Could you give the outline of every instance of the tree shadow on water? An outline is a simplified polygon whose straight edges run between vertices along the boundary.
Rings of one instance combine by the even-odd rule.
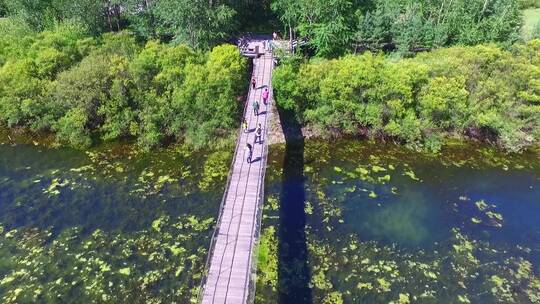
[[[304,141],[300,125],[293,112],[278,109],[279,114],[286,141],[285,153],[283,166],[282,187],[280,198],[279,253],[278,277],[279,289],[279,303],[292,303],[296,304],[307,303],[312,303],[312,295],[309,286],[311,276],[308,264],[308,256],[306,234],[305,235],[306,216],[304,208],[306,196],[305,192],[304,165]]]

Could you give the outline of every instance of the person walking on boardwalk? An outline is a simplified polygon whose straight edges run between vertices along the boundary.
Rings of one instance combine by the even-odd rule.
[[[248,154],[247,158],[247,162],[248,164],[251,163],[252,159],[253,148],[251,144],[247,143],[246,145],[246,149]]]
[[[246,119],[244,118],[242,125],[242,126],[244,133],[248,133],[248,125]]]
[[[258,101],[255,100],[253,103],[253,105],[254,115],[257,116],[259,115],[259,105]]]
[[[268,103],[269,92],[268,88],[265,88],[262,94],[263,102],[265,105],[266,107]]]
[[[252,89],[255,89],[256,87],[256,81],[255,77],[252,77],[251,83],[252,85]]]
[[[262,127],[260,123],[259,123],[257,128],[256,131],[255,139],[254,143],[261,143],[262,145]]]

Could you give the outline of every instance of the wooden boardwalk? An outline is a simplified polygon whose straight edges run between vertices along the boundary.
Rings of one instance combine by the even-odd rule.
[[[218,304],[227,303],[247,303],[253,301],[254,293],[254,280],[256,265],[254,254],[254,248],[258,241],[260,230],[260,218],[262,211],[262,204],[267,155],[267,126],[272,107],[263,105],[262,94],[265,88],[269,88],[269,103],[273,102],[271,84],[273,64],[273,58],[271,53],[266,53],[262,56],[253,60],[253,76],[256,80],[256,89],[250,88],[245,108],[245,117],[248,123],[248,134],[240,130],[231,171],[227,184],[214,236],[211,242],[206,272],[203,278],[202,303],[214,303]],[[261,143],[254,143],[256,127],[261,124],[263,132]],[[246,148],[247,142],[253,146],[252,163],[247,162],[248,152]],[[252,106],[254,100],[258,101],[260,105],[259,115],[255,115]],[[260,51],[264,50],[262,41],[253,41],[250,46],[259,45]]]

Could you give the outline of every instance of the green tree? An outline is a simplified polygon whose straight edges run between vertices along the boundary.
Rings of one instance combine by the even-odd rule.
[[[28,25],[20,20],[11,18],[7,18],[3,19],[0,19],[0,36],[0,67],[9,60],[19,58],[25,54],[35,38],[34,33]]]
[[[52,0],[52,6],[57,15],[58,20],[70,20],[82,24],[85,28],[85,29],[94,34],[98,34],[108,30],[120,30],[119,25],[116,23],[119,21],[110,15],[113,10],[114,1],[96,0]]]
[[[129,63],[126,57],[113,56],[110,63],[108,76],[111,77],[110,87],[108,89],[108,98],[103,99],[98,107],[97,115],[103,118],[103,123],[100,128],[102,134],[102,138],[106,140],[113,140],[122,138],[130,135],[134,135],[131,129],[136,117],[136,109],[130,92],[133,88],[133,83],[128,72]]]
[[[0,117],[1,121],[10,127],[22,125],[30,124],[30,117],[27,117],[21,108],[21,104],[28,104],[29,102],[41,99],[45,90],[45,82],[31,75],[32,63],[28,60],[20,60],[16,61],[10,61],[0,68]]]
[[[123,17],[129,22],[129,28],[131,29],[141,37],[148,39],[154,39],[158,38],[159,28],[160,26],[159,21],[155,13],[156,7],[156,1],[142,0],[124,0],[122,4],[122,8],[124,11]]]
[[[275,0],[271,8],[279,15],[282,22],[291,28],[291,32],[309,40],[309,44],[314,47],[318,55],[326,57],[335,57],[351,50],[397,50],[405,54],[456,44],[473,45],[486,42],[503,42],[510,44],[520,38],[518,34],[521,22],[520,9],[517,0],[431,0],[425,1],[401,0],[377,0],[369,1],[348,0],[314,1],[301,0],[297,1]]]
[[[73,108],[66,112],[64,116],[60,118],[56,125],[54,127],[58,139],[62,142],[67,143],[72,146],[78,148],[88,148],[91,144],[90,132],[87,127],[88,117],[85,110],[81,108]]]
[[[337,0],[325,1],[321,0],[313,1],[302,0],[296,1],[277,0],[273,2],[272,9],[280,14],[282,22],[289,26],[302,37],[308,38],[311,45],[315,47],[319,55],[326,56],[333,56],[342,54],[351,41],[354,33],[353,28],[355,13],[359,6],[360,1],[350,0]]]
[[[186,77],[180,89],[175,91],[172,102],[174,117],[171,130],[172,134],[183,134],[185,140],[195,146],[202,146],[213,138],[222,135],[236,125],[241,107],[237,101],[237,95],[242,89],[246,76],[244,72],[246,67],[245,59],[240,54],[236,47],[229,45],[223,45],[213,49],[204,65],[194,64],[186,65]]]
[[[52,0],[12,0],[4,2],[7,13],[10,16],[15,16],[23,20],[30,25],[33,29],[42,30],[54,24],[57,16],[52,5]]]
[[[7,7],[5,3],[5,0],[0,0],[0,18],[6,17],[7,13]]]
[[[76,22],[80,24],[93,34],[98,34],[107,30],[112,31],[120,31],[122,22],[121,17],[122,6],[125,0],[10,0],[5,2],[5,10],[7,15],[20,18],[26,22],[33,28],[37,30],[42,30],[53,27],[58,23],[69,21]]]
[[[540,137],[540,40],[534,40],[524,44],[516,44],[508,51],[493,45],[480,45],[473,47],[453,47],[420,54],[411,59],[386,58],[380,55],[376,56],[368,52],[358,56],[349,55],[340,59],[328,60],[317,59],[302,65],[284,63],[274,72],[273,81],[278,105],[287,109],[294,109],[302,122],[324,135],[365,135],[395,140],[416,148],[438,150],[447,134],[467,136],[491,140],[509,151],[519,151],[538,142]]]
[[[60,74],[52,90],[51,102],[52,100],[51,111],[58,117],[69,116],[64,119],[60,118],[59,125],[55,125],[53,129],[60,133],[59,139],[70,144],[77,143],[75,146],[82,147],[79,143],[85,143],[89,142],[89,130],[95,130],[101,125],[103,118],[98,113],[98,109],[110,99],[109,93],[112,83],[112,77],[109,69],[111,64],[111,58],[98,54],[85,57],[80,63],[73,68]],[[75,120],[77,123],[73,132],[69,131],[69,122]],[[88,139],[82,140],[80,137],[85,134]],[[71,134],[77,138],[71,139],[67,136]],[[85,127],[84,132],[78,129]]]
[[[163,30],[172,34],[174,43],[184,43],[196,48],[208,49],[227,38],[235,27],[234,17],[236,12],[227,5],[219,3],[219,1],[193,0],[163,0],[155,3],[154,13],[159,19],[161,24],[165,25]]]
[[[114,140],[134,136],[143,148],[152,148],[167,140],[183,140],[197,147],[204,146],[213,140],[229,134],[237,125],[240,107],[237,99],[245,88],[246,62],[235,46],[227,45],[216,47],[210,52],[198,52],[185,45],[168,45],[149,40],[143,48],[138,44],[134,36],[125,32],[104,34],[96,38],[89,38],[82,27],[72,22],[63,23],[37,34],[18,21],[10,20],[0,20],[0,28],[13,30],[0,38],[0,123],[9,127],[26,127],[36,131],[45,130],[55,132],[59,141],[67,145],[83,148],[91,144],[93,139]]]

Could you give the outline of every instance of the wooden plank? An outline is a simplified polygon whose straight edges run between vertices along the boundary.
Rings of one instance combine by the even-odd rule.
[[[268,117],[271,113],[271,107],[265,107],[262,102],[262,94],[264,86],[271,90],[271,76],[273,64],[273,58],[270,54],[254,60],[253,76],[256,78],[257,88],[249,91],[246,108],[246,119],[248,123],[248,129],[255,129],[259,123],[263,129],[263,144],[254,144],[255,132],[247,133],[242,133],[236,148],[236,155],[231,172],[230,181],[219,220],[215,242],[203,291],[202,303],[244,303],[248,301],[250,279],[252,278],[251,270],[255,238],[258,234],[257,227],[257,215],[260,210],[261,189],[264,184],[264,172],[266,168],[266,157],[262,154],[267,151],[266,140]],[[253,156],[254,162],[250,163],[246,161],[247,156],[245,148],[248,141],[253,145]],[[252,106],[254,99],[259,102],[265,114],[255,115]],[[253,41],[251,46],[258,45],[262,48],[262,41]],[[270,95],[269,102],[273,99]]]

